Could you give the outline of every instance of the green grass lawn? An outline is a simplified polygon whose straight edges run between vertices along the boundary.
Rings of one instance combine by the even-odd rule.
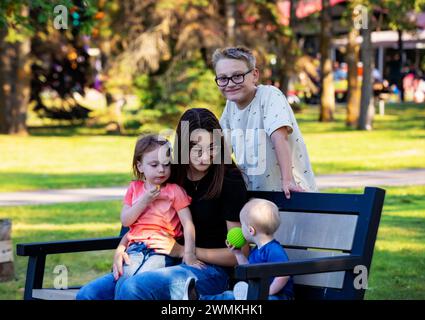
[[[0,191],[9,191],[62,188],[111,186],[126,184],[131,177],[131,167],[132,155],[136,138],[132,137],[98,136],[45,136],[11,137],[2,135],[0,139],[1,152],[0,157]]]
[[[369,281],[369,289],[366,295],[366,299],[425,299],[425,223],[425,186],[410,187],[388,187],[383,214],[378,234]],[[13,228],[12,236],[14,245],[18,243],[38,241],[50,241],[66,239],[75,239],[110,236],[116,236],[119,231],[119,213],[121,205],[120,201],[107,202],[0,208],[0,218],[12,218]],[[69,286],[82,284],[109,271],[111,266],[112,256],[112,251],[53,255],[47,258],[44,287],[53,287],[54,271],[55,265],[64,265],[68,268]],[[0,284],[0,299],[21,299],[23,295],[27,258],[15,256],[16,280]],[[358,190],[337,189],[333,192],[361,192]]]
[[[331,123],[317,123],[317,113],[311,109],[307,112],[296,115],[300,125],[310,156],[315,174],[342,173],[352,171],[387,170],[415,168],[425,168],[425,117],[425,106],[412,104],[398,105],[393,104],[386,107],[386,116],[375,115],[374,131],[361,131],[345,128],[345,109],[341,107],[337,108],[336,121]]]
[[[64,240],[118,236],[120,228],[119,215],[122,202],[118,201],[106,202],[48,205],[21,207],[0,207],[0,218],[8,218],[12,220],[12,237],[14,246],[18,243]],[[67,267],[69,279],[68,286],[80,285],[110,270],[113,255],[113,251],[108,250],[96,252],[52,255],[47,257],[44,287],[53,287],[54,277],[58,275],[53,272],[56,265],[63,265]],[[25,280],[27,263],[27,257],[19,257],[15,256],[15,266],[16,280],[0,284],[0,299],[22,299]]]
[[[0,135],[0,192],[43,189],[89,187],[125,185],[131,177],[131,159],[136,137],[101,135],[99,130],[83,128],[75,129],[41,129],[33,130],[31,137],[13,137]],[[344,126],[345,109],[340,106],[337,110],[336,121],[331,123],[317,123],[318,107],[310,107],[296,115],[306,142],[315,174],[325,174],[355,171],[401,169],[406,168],[425,168],[425,106],[408,104],[402,106],[398,105],[387,105],[385,116],[375,116],[375,131],[367,132],[348,129]]]
[[[379,229],[370,272],[369,285],[365,298],[370,300],[377,299],[381,300],[390,299],[425,299],[425,275],[423,271],[425,267],[425,186],[412,186],[408,187],[387,187],[384,208]],[[361,190],[339,189],[329,191],[347,193]]]

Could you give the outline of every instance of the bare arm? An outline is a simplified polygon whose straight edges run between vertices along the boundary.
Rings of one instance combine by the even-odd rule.
[[[119,280],[118,279],[123,273],[123,262],[127,263],[125,264],[130,264],[130,259],[126,252],[125,251],[128,245],[128,240],[127,236],[127,232],[122,238],[116,250],[114,255],[113,266],[113,273],[115,280]]]
[[[195,228],[192,219],[190,209],[187,207],[178,211],[178,215],[181,223],[182,223],[183,227],[185,243],[184,249],[183,260],[186,264],[192,265],[196,263],[197,261],[195,253]]]
[[[219,265],[225,267],[231,267],[236,265],[237,263],[235,256],[226,248],[209,249],[203,248],[196,248],[196,254],[199,259],[207,263]]]
[[[282,277],[275,277],[270,286],[269,291],[269,295],[272,295],[276,294],[283,289],[283,288],[287,283],[289,279],[289,276],[286,276]]]
[[[238,261],[234,254],[226,248],[209,249],[203,248],[196,248],[196,254],[199,259],[205,262],[222,266],[226,266],[230,267],[238,264]],[[226,221],[228,231],[229,230],[234,227],[239,227],[241,226],[240,222],[236,222]],[[241,250],[244,255],[247,255],[249,251],[249,246],[245,245]]]
[[[121,213],[121,222],[124,227],[128,227],[134,223],[145,209],[147,208],[147,204],[143,201],[140,200],[137,202],[132,206],[131,206],[124,204]]]
[[[127,238],[128,233],[128,231],[121,239],[119,244],[116,250],[117,251],[125,251],[126,247],[127,249],[128,244],[129,240],[128,242],[128,236]]]
[[[225,267],[231,267],[236,265],[237,261],[234,254],[226,248],[196,248],[196,258],[207,263],[214,264]],[[182,258],[184,254],[185,247],[179,244],[169,235],[163,233],[163,234],[154,235],[148,240],[146,242],[150,248],[154,249],[158,253],[172,256]],[[240,222],[234,222],[226,221],[228,230],[236,226],[240,226]],[[248,244],[242,248],[242,252],[247,255],[249,251]]]
[[[275,150],[277,160],[279,164],[282,180],[282,190],[284,191],[286,198],[290,199],[290,191],[303,191],[296,184],[293,176],[292,169],[292,161],[291,152],[288,139],[288,131],[286,127],[281,127],[273,132],[271,135],[271,139]]]
[[[136,202],[133,206],[130,206],[125,204],[122,209],[121,214],[121,222],[124,227],[128,227],[134,223],[153,200],[158,197],[159,193],[160,193],[159,189],[154,188],[145,192],[144,192],[142,196]]]
[[[238,265],[248,264],[249,262],[247,258],[243,253],[241,250],[233,250],[233,252],[237,260]]]

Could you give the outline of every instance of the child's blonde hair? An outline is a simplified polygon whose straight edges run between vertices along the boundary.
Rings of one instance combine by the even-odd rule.
[[[281,221],[278,207],[272,202],[264,199],[252,198],[245,205],[242,209],[240,215],[245,217],[248,224],[255,228],[258,231],[263,233],[267,235],[273,235],[279,227]]]
[[[256,60],[251,50],[247,48],[242,46],[236,47],[231,47],[216,49],[212,56],[212,62],[214,70],[219,60],[224,59],[231,59],[240,60],[244,61],[247,65],[249,69],[254,69],[256,66]]]

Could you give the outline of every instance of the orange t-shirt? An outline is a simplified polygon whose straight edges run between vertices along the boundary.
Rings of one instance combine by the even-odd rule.
[[[150,238],[153,234],[158,234],[161,229],[175,238],[179,238],[183,236],[183,230],[177,212],[182,209],[189,206],[191,202],[191,197],[186,194],[185,190],[176,184],[167,183],[165,186],[161,187],[159,196],[152,202],[148,206],[138,218],[131,226],[127,236],[130,244],[134,242],[142,242]],[[132,181],[128,189],[124,198],[124,204],[131,206],[146,192],[143,181]]]

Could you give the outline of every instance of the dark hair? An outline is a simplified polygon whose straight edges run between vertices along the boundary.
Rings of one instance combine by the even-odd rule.
[[[143,180],[143,174],[138,170],[137,166],[137,162],[142,160],[144,154],[148,152],[152,151],[162,146],[167,145],[169,148],[167,152],[167,156],[171,154],[170,145],[168,141],[164,138],[158,135],[152,134],[139,137],[136,143],[133,158],[132,167],[134,176],[139,180]]]
[[[230,157],[230,150],[225,143],[220,124],[216,116],[210,110],[203,108],[192,108],[183,113],[176,128],[176,137],[174,145],[174,159],[171,174],[174,182],[182,186],[187,176],[187,172],[189,168],[189,155],[183,152],[182,143],[189,138],[192,132],[198,129],[203,129],[211,133],[216,132],[220,132],[220,155],[219,153],[220,161],[213,161],[208,171],[213,175],[212,182],[202,199],[212,199],[220,196],[225,176],[226,170],[234,170],[240,173],[239,169]],[[182,124],[185,122],[188,123],[188,126]]]

